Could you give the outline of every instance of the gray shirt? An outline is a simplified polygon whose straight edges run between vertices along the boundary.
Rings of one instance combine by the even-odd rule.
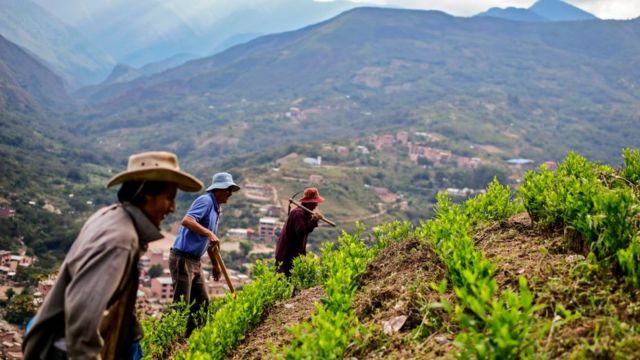
[[[134,307],[123,312],[117,308],[124,300],[122,294],[137,290],[137,281],[129,281],[137,277],[137,261],[141,253],[146,250],[147,243],[162,237],[159,231],[137,206],[117,204],[99,210],[87,220],[68,253],[62,265],[55,284],[39,310],[32,328],[25,338],[23,345],[25,359],[34,359],[45,358],[53,342],[64,337],[67,354],[72,359],[98,359],[105,344],[104,338],[115,339],[120,338],[112,332],[123,331],[116,324],[121,324],[124,316],[134,317]]]

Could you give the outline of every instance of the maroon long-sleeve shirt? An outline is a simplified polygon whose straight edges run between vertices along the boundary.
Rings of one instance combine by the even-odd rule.
[[[291,212],[283,227],[276,244],[275,257],[277,262],[280,263],[279,271],[289,275],[295,257],[302,255],[306,255],[306,247],[308,235],[318,226],[318,221],[311,218],[311,214],[299,208],[295,208]]]

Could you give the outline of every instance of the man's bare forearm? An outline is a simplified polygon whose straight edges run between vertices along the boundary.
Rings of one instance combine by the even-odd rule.
[[[182,225],[191,231],[207,237],[210,241],[214,242],[219,241],[218,237],[210,230],[198,223],[195,219],[188,215],[186,215],[182,221]]]

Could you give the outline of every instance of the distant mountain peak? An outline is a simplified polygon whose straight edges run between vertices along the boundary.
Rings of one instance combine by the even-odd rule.
[[[135,68],[125,64],[117,64],[107,78],[101,85],[113,84],[121,82],[131,81],[143,75],[141,72]]]
[[[527,10],[529,10],[552,21],[569,21],[592,20],[598,19],[596,16],[564,1],[560,0],[539,0]]]
[[[499,8],[495,7],[476,15],[482,17],[493,17],[517,21],[535,22],[548,21],[570,21],[593,20],[598,19],[596,16],[566,2],[561,0],[539,0],[527,9],[511,7],[505,8]]]

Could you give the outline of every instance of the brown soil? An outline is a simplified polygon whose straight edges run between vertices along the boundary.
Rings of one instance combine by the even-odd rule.
[[[435,357],[444,355],[453,348],[453,335],[448,314],[440,309],[425,310],[427,304],[438,302],[444,299],[454,304],[455,297],[450,290],[441,295],[429,285],[433,283],[437,284],[447,277],[446,269],[429,246],[423,246],[416,238],[399,243],[393,244],[386,249],[370,264],[360,280],[360,289],[355,298],[353,308],[361,323],[368,327],[369,331],[360,334],[354,345],[347,349],[346,358],[354,357],[359,359],[392,358],[398,359]],[[405,322],[398,332],[388,335],[384,333],[384,323],[398,316],[408,316]],[[422,326],[423,320],[430,322]]]
[[[324,289],[320,286],[302,290],[297,295],[285,301],[279,302],[267,311],[264,316],[264,320],[255,328],[248,332],[245,337],[238,346],[234,348],[232,352],[228,354],[227,359],[262,359],[268,357],[272,347],[281,347],[289,343],[292,337],[287,328],[296,324],[309,320],[315,311],[314,305],[322,299],[325,295]]]
[[[524,213],[514,216],[502,223],[496,223],[484,228],[476,229],[474,236],[476,248],[483,251],[488,260],[497,265],[495,277],[499,287],[503,289],[508,285],[517,291],[519,276],[525,276],[527,280],[534,283],[560,274],[566,266],[566,259],[569,254],[563,247],[563,234],[559,231],[544,231],[533,226],[528,215]]]

